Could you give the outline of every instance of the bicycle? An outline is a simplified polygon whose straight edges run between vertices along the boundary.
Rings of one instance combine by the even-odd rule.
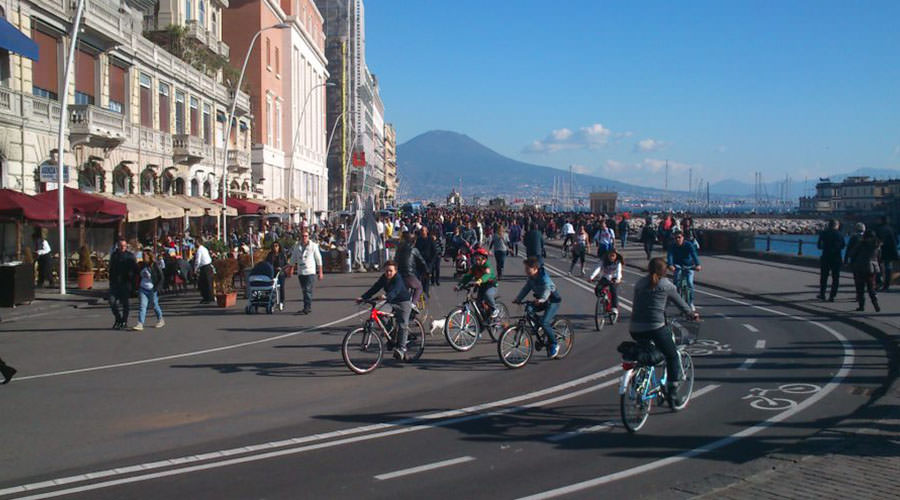
[[[515,325],[508,328],[501,334],[497,345],[498,355],[502,363],[508,368],[520,368],[526,365],[532,356],[535,349],[540,350],[549,344],[534,302],[525,302],[525,315]],[[552,325],[559,348],[557,359],[565,358],[570,352],[574,344],[574,332],[569,321],[564,318],[557,318]]]
[[[694,378],[694,365],[690,354],[685,350],[686,344],[677,345],[682,372],[684,376],[677,394],[667,394],[667,373],[664,354],[656,348],[652,341],[645,342],[622,342],[617,349],[623,356],[622,368],[624,372],[620,380],[619,392],[620,396],[620,409],[622,421],[629,433],[635,433],[641,429],[647,421],[654,401],[660,404],[667,402],[672,411],[680,411],[686,407],[693,392]],[[699,331],[700,321],[682,322],[681,327]]]
[[[674,283],[679,295],[685,302],[693,307],[693,288],[689,285],[686,271],[694,271],[697,267],[687,267],[679,265],[674,266]]]
[[[611,325],[615,324],[618,318],[618,314],[612,308],[611,294],[608,284],[602,286],[598,283],[595,293],[597,297],[595,305],[594,321],[596,331],[600,331],[607,322]]]
[[[446,317],[443,330],[448,343],[455,351],[464,352],[470,350],[478,341],[483,331],[487,330],[493,341],[497,341],[500,331],[509,319],[509,313],[506,305],[495,299],[495,311],[490,318],[485,317],[486,305],[477,300],[477,285],[467,284],[459,289],[468,292],[462,304],[449,312]]]
[[[385,349],[393,349],[397,331],[397,326],[393,313],[377,309],[385,302],[379,303],[373,300],[362,301],[371,306],[370,313],[363,326],[350,331],[343,338],[341,349],[342,357],[347,367],[356,374],[365,374],[371,372],[379,366],[383,358]],[[421,357],[425,346],[425,332],[420,320],[410,318],[409,323],[407,361],[416,361]]]

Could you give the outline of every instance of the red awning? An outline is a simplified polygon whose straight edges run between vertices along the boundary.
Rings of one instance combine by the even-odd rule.
[[[69,187],[65,187],[64,196],[65,206],[73,209],[76,215],[79,215],[94,223],[108,223],[125,217],[128,212],[126,204],[115,201],[105,197],[88,193]],[[57,203],[58,197],[58,190],[52,190],[35,195],[35,199]]]
[[[250,215],[265,214],[265,206],[251,201],[237,198],[227,198],[226,202],[227,206],[237,209],[239,215]],[[214,201],[221,204],[222,200],[220,198]]]
[[[52,204],[45,201],[11,189],[0,189],[0,218],[8,220],[23,219],[27,221],[46,224],[58,222],[58,208],[56,204]],[[65,223],[71,222],[73,215],[73,208],[66,206],[65,211]]]

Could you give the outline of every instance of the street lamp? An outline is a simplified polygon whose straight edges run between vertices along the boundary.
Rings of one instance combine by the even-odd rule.
[[[296,18],[295,16],[288,16],[285,21],[274,25],[263,28],[257,31],[252,38],[246,52],[239,78],[234,89],[234,96],[228,117],[223,141],[222,180],[221,197],[222,195],[222,213],[221,236],[223,242],[227,237],[227,220],[226,216],[227,206],[227,167],[228,145],[238,97],[242,82],[252,49],[257,40],[263,32],[272,29],[289,29]]]
[[[293,225],[292,213],[291,208],[293,192],[293,167],[295,152],[299,138],[299,133],[302,125],[309,99],[314,91],[321,87],[334,87],[338,85],[334,82],[327,81],[311,87],[305,98],[303,107],[297,125],[292,143],[290,161],[290,166],[288,180],[289,187],[287,201],[287,211],[289,219],[289,225]],[[327,150],[326,148],[326,169],[327,167]]]

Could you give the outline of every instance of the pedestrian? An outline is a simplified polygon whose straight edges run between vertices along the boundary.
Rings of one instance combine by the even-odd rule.
[[[438,231],[431,231],[430,237],[434,244],[435,248],[435,257],[431,264],[430,279],[431,283],[435,286],[440,286],[440,275],[441,261],[445,250],[444,245]]]
[[[34,237],[34,248],[37,256],[38,274],[38,280],[37,287],[41,287],[46,280],[47,287],[52,287],[53,283],[51,270],[52,262],[51,248],[43,233],[43,229],[35,228]]]
[[[886,217],[881,216],[879,225],[875,230],[875,235],[882,242],[881,253],[881,284],[880,291],[888,291],[892,278],[892,262],[898,259],[897,240],[897,236],[888,223]]]
[[[875,291],[875,277],[879,272],[878,264],[881,244],[872,229],[866,231],[856,244],[848,251],[851,269],[853,273],[858,306],[857,311],[865,311],[865,291],[870,296],[875,312],[880,312],[880,308]]]
[[[521,240],[522,236],[522,228],[515,219],[509,228],[509,241],[511,249],[511,255],[519,256],[519,244]]]
[[[629,221],[623,214],[617,228],[618,230],[622,249],[625,249],[629,231]]]
[[[585,258],[590,246],[590,239],[584,226],[580,226],[578,231],[575,235],[571,249],[571,254],[572,258],[568,275],[572,276],[576,263],[580,263],[580,272],[581,276],[585,275],[584,267],[585,265]]]
[[[136,331],[143,331],[148,305],[152,305],[157,319],[156,328],[162,328],[165,324],[162,311],[159,305],[159,289],[164,280],[163,272],[160,268],[154,255],[150,250],[145,250],[139,272],[140,281],[138,290],[139,298],[139,315],[138,322],[132,329]]]
[[[440,258],[437,254],[437,249],[433,241],[429,236],[430,232],[427,226],[422,226],[419,230],[419,236],[416,240],[415,246],[421,255],[425,264],[421,268],[417,268],[417,274],[422,284],[423,290],[427,297],[430,297],[430,290],[431,280],[429,275],[433,267],[434,258]]]
[[[207,304],[213,302],[213,273],[212,258],[207,247],[201,243],[197,248],[194,258],[194,271],[197,275],[198,285],[201,295],[201,304]]]
[[[11,366],[7,365],[0,357],[0,374],[4,378],[0,385],[7,384],[17,372],[17,370]]]
[[[825,293],[829,275],[831,275],[832,282],[828,301],[833,302],[838,290],[840,278],[841,264],[841,253],[845,244],[843,236],[838,231],[840,226],[839,221],[835,219],[830,220],[826,229],[819,234],[817,246],[821,251],[820,262],[820,280],[819,293],[816,297],[821,300],[826,300]]]
[[[301,233],[301,238],[296,244],[291,253],[290,261],[290,265],[296,266],[304,304],[303,309],[298,312],[301,314],[311,314],[312,297],[315,279],[322,280],[323,276],[322,258],[318,244],[314,242],[310,241],[310,234],[308,229],[303,229]]]
[[[110,255],[109,272],[109,303],[115,319],[113,329],[125,329],[130,310],[129,302],[137,272],[137,265],[134,255],[128,250],[128,246],[124,237],[119,237],[115,251]]]
[[[526,253],[526,258],[534,257],[542,269],[544,264],[544,242],[542,234],[536,223],[531,223],[529,229],[524,238],[524,245]]]
[[[614,248],[615,246],[615,232],[612,228],[608,227],[605,220],[601,220],[599,229],[597,231],[594,235],[593,240],[597,247],[597,258],[603,258],[606,252]]]
[[[265,259],[271,264],[275,274],[273,275],[277,276],[279,288],[279,310],[283,310],[286,298],[285,293],[285,278],[284,271],[287,266],[287,258],[283,250],[279,241],[275,241]],[[307,228],[305,231],[309,231]]]
[[[640,239],[643,244],[643,246],[647,260],[650,260],[654,245],[657,239],[657,232],[655,228],[651,217],[646,217],[644,225],[642,229]]]
[[[497,278],[502,279],[505,263],[505,258],[509,251],[509,238],[503,226],[498,224],[491,239],[490,246],[493,250],[496,263],[497,273]]]

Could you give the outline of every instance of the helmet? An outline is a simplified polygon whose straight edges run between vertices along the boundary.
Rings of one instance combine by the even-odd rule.
[[[484,248],[483,247],[475,250],[474,254],[477,258],[477,256],[482,256],[486,258],[490,255],[489,254],[488,251]]]

